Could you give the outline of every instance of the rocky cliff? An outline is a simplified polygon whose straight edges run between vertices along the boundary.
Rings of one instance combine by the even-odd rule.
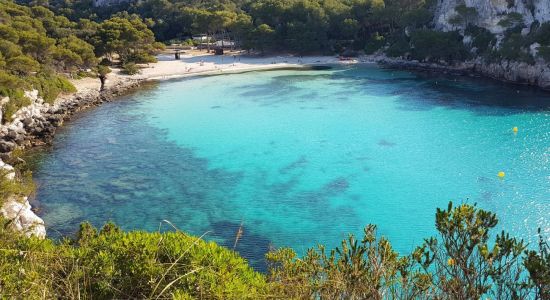
[[[438,0],[434,15],[435,29],[448,31],[463,27],[461,24],[457,24],[452,20],[459,14],[455,8],[460,5],[475,9],[478,15],[471,20],[473,24],[487,29],[493,33],[497,34],[501,34],[506,28],[499,25],[499,22],[506,18],[509,14],[514,13],[521,15],[526,28],[530,28],[531,24],[536,21],[542,23],[550,21],[550,0]]]

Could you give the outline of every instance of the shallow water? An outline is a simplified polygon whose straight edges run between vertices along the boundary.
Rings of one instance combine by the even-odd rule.
[[[434,77],[401,71],[385,70],[373,66],[322,71],[272,71],[208,77],[167,82],[84,113],[59,131],[52,149],[39,153],[34,176],[39,185],[36,202],[52,236],[73,233],[81,221],[88,220],[98,225],[112,219],[125,229],[170,229],[162,220],[168,220],[180,229],[199,235],[208,232],[207,237],[232,247],[239,225],[243,223],[244,233],[236,248],[259,269],[263,269],[262,256],[270,246],[292,246],[300,252],[320,242],[332,247],[349,233],[360,234],[366,224],[374,222],[400,252],[408,252],[434,232],[435,207],[446,207],[448,201],[475,203],[499,214],[500,227],[531,241],[539,226],[550,235],[550,94],[478,79]],[[507,173],[503,181],[496,176],[499,170]],[[517,135],[512,132],[513,126],[520,127]]]

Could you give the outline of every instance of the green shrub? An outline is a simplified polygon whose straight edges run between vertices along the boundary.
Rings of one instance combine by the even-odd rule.
[[[376,236],[376,227],[372,225],[366,226],[362,240],[351,236],[342,242],[342,246],[328,252],[322,245],[315,249],[309,249],[304,257],[299,258],[292,249],[282,249],[269,253],[267,257],[270,263],[269,281],[272,289],[271,293],[286,299],[488,299],[525,299],[534,294],[541,295],[538,299],[546,299],[550,292],[547,285],[550,281],[550,250],[542,238],[539,250],[525,251],[526,245],[523,241],[512,237],[503,232],[493,237],[491,233],[498,221],[495,214],[478,208],[474,205],[463,204],[455,207],[450,202],[447,209],[438,209],[436,213],[436,226],[439,236],[428,239],[410,255],[399,255],[392,248],[388,240]]]
[[[18,196],[28,196],[34,192],[36,187],[32,179],[32,172],[28,171],[21,173],[16,170],[16,180],[11,180],[5,176],[10,172],[2,169],[0,172],[0,206],[11,196],[15,195]]]
[[[140,73],[140,69],[139,68],[135,63],[131,62],[129,63],[125,63],[122,67],[122,72],[125,74],[130,75],[134,75]]]
[[[130,299],[169,298],[174,295],[205,299],[258,299],[266,289],[265,278],[247,265],[246,261],[233,252],[217,245],[180,232],[150,233],[138,231],[124,233],[112,224],[105,225],[99,232],[90,225],[85,223],[81,227],[76,240],[67,240],[57,243],[51,241],[25,238],[7,230],[2,225],[0,232],[0,275],[2,281],[0,292],[4,297],[43,298],[60,298],[58,297],[97,299]]]
[[[415,59],[421,60],[438,61],[443,60],[448,62],[452,62],[458,60],[463,60],[469,57],[469,53],[462,41],[463,37],[457,32],[442,32],[425,29],[415,31],[411,35],[411,40],[414,47],[412,54]]]
[[[510,30],[505,36],[501,43],[498,53],[502,59],[514,60],[521,61],[529,63],[534,63],[534,59],[527,50],[527,48],[530,42],[527,38],[523,36],[516,30]]]
[[[403,36],[404,37],[399,37],[390,42],[390,46],[388,48],[385,52],[388,56],[393,57],[399,57],[403,56],[411,51],[411,49],[409,41]]]
[[[12,121],[12,116],[20,109],[31,104],[31,100],[25,96],[23,90],[19,89],[12,89],[10,90],[6,90],[2,93],[6,93],[10,100],[2,106],[2,122],[4,123]]]
[[[550,62],[550,46],[542,46],[538,48],[538,56],[544,59],[546,62]]]
[[[375,52],[381,48],[385,45],[385,38],[377,33],[374,33],[366,43],[365,49],[365,53],[367,54],[371,54]]]
[[[534,41],[542,45],[545,45],[550,46],[550,22],[546,22],[542,24],[541,24],[539,28],[536,31],[534,35]]]
[[[45,102],[49,103],[53,103],[60,93],[72,93],[77,91],[73,84],[69,82],[66,78],[58,75],[48,74],[39,74],[34,77],[30,77],[28,79],[31,83],[33,88],[37,89],[39,93],[39,96],[43,98]]]
[[[506,15],[506,16],[498,22],[498,25],[504,28],[509,28],[519,26],[523,27],[524,26],[523,19],[523,15],[519,13],[515,12],[513,12]]]
[[[478,49],[477,54],[486,54],[491,51],[492,46],[496,43],[496,36],[487,29],[476,26],[469,25],[465,30],[465,34],[472,36],[472,42],[471,46]]]

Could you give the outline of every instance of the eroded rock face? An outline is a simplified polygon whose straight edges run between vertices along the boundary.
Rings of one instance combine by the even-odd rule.
[[[0,212],[6,219],[10,220],[10,226],[12,226],[14,230],[21,232],[28,236],[35,236],[39,238],[45,238],[46,232],[44,221],[33,212],[29,203],[27,197],[17,198],[19,197],[10,197],[3,205],[0,210]]]
[[[523,62],[505,61],[498,63],[492,63],[488,64],[482,63],[475,65],[475,71],[486,76],[513,82],[517,83],[521,83],[538,86],[544,89],[550,89],[550,69],[547,64],[539,63],[532,65]]]
[[[472,7],[476,9],[478,17],[473,20],[473,24],[487,29],[496,34],[501,34],[506,29],[497,24],[510,13],[520,13],[523,17],[523,21],[527,28],[535,21],[542,23],[550,21],[550,0],[439,0],[434,15],[434,22],[437,30],[449,31],[457,29],[457,25],[451,24],[450,20],[457,15],[455,9],[457,5],[464,4],[468,7]]]

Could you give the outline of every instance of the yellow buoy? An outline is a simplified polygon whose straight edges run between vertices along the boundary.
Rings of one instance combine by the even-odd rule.
[[[513,132],[516,133],[518,132],[518,127],[513,127]]]
[[[497,176],[500,178],[504,178],[505,176],[505,172],[501,171],[499,171]]]

